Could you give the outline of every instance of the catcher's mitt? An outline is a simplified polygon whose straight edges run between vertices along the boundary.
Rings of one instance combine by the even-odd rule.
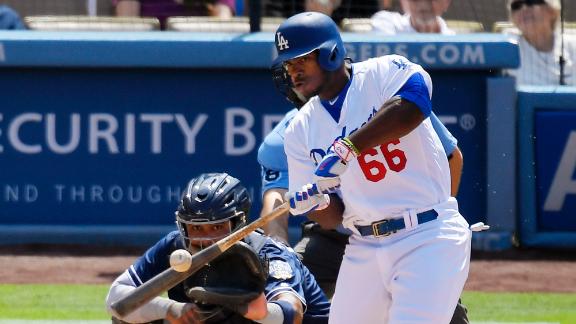
[[[186,281],[186,293],[189,298],[201,307],[214,310],[214,306],[220,306],[240,314],[246,313],[248,303],[257,298],[264,290],[268,274],[267,267],[253,249],[246,243],[239,241],[220,256],[199,270]]]

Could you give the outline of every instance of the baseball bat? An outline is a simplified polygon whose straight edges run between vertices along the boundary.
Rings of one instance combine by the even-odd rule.
[[[239,229],[227,236],[221,239],[214,244],[192,255],[191,267],[186,272],[178,272],[171,268],[169,268],[138,287],[122,298],[112,304],[111,307],[121,318],[129,314],[152,299],[175,286],[196,272],[206,264],[213,260],[239,241],[255,230],[261,227],[270,221],[282,215],[286,214],[289,210],[289,202],[285,202],[277,207],[269,213],[261,217],[249,224]]]

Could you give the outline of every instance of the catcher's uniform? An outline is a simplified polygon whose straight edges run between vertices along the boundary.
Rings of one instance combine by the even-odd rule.
[[[330,305],[327,299],[306,267],[304,267],[294,252],[283,245],[255,231],[255,233],[249,235],[245,240],[267,264],[268,274],[264,289],[265,297],[269,300],[281,293],[291,293],[301,301],[305,310],[305,323],[307,318],[319,319],[327,317]],[[169,262],[169,256],[175,250],[184,248],[179,231],[173,231],[157,242],[127,270],[133,285],[137,287],[170,267]],[[190,298],[186,295],[186,290],[190,288],[187,283],[189,280],[179,284],[168,291],[169,298],[181,302],[190,302]],[[225,316],[220,316],[214,321],[207,320],[206,323],[254,323],[225,308]],[[235,269],[229,269],[232,276]],[[200,280],[192,280],[193,283]],[[202,268],[199,273],[203,272]]]
[[[345,206],[343,224],[353,232],[340,269],[330,315],[330,323],[449,323],[468,273],[471,233],[465,220],[459,213],[456,199],[450,196],[450,179],[448,162],[440,141],[428,117],[415,129],[406,136],[362,152],[358,159],[350,162],[346,171],[341,177],[341,197]],[[285,132],[285,150],[288,158],[290,191],[300,191],[303,185],[314,182],[313,176],[316,166],[336,139],[348,136],[371,120],[386,101],[397,95],[417,104],[425,113],[430,114],[432,85],[429,75],[419,66],[400,56],[389,55],[353,64],[350,82],[333,101],[323,101],[314,96],[300,110]]]

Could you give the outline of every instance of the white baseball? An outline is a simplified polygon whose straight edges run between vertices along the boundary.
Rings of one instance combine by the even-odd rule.
[[[183,249],[179,249],[172,252],[169,260],[171,268],[178,272],[185,272],[191,268],[192,262],[192,255],[187,250]]]

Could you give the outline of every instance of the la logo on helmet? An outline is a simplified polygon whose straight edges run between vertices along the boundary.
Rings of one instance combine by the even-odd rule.
[[[279,50],[289,49],[288,43],[288,41],[282,36],[280,32],[278,32],[277,35],[277,45]]]

